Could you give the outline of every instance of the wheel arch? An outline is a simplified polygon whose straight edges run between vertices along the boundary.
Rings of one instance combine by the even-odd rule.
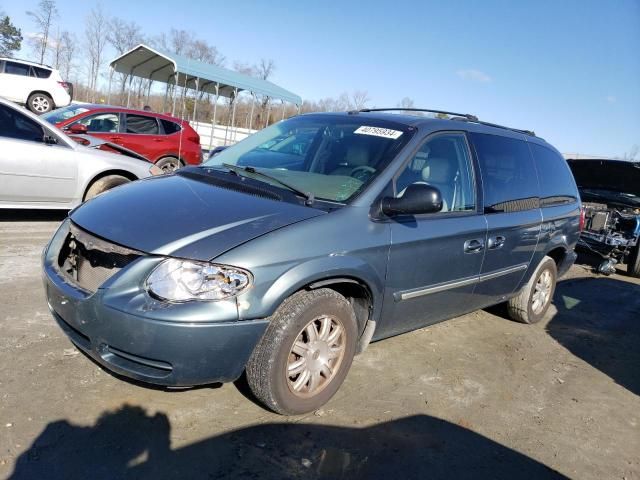
[[[349,255],[343,256],[316,258],[294,266],[283,271],[270,281],[259,282],[245,295],[239,297],[239,311],[241,319],[266,318],[273,314],[285,299],[302,290],[312,290],[320,288],[331,288],[346,297],[353,306],[357,317],[360,334],[364,331],[370,321],[375,321],[382,309],[382,302],[384,291],[384,278],[369,264],[364,259]],[[273,267],[268,265],[266,272],[254,271],[255,278],[260,278]]]
[[[132,181],[138,180],[138,177],[129,171],[116,169],[110,169],[101,172],[93,176],[83,187],[81,198],[81,201],[85,201],[84,200],[88,191],[95,182],[105,177],[112,175],[117,175],[122,176]]]

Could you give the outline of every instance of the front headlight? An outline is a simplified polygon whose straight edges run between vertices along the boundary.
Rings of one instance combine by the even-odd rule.
[[[176,259],[167,259],[158,265],[151,273],[147,279],[146,286],[149,292],[163,300],[174,301],[205,300],[213,301],[225,299],[237,295],[249,287],[251,283],[251,276],[249,272],[233,267],[200,262]]]

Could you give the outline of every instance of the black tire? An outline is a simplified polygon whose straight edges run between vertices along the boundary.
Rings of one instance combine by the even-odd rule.
[[[50,111],[54,108],[54,103],[51,97],[44,93],[37,92],[32,94],[28,97],[27,104],[27,108],[32,112],[38,115],[41,115]]]
[[[545,315],[552,301],[555,290],[557,278],[557,267],[555,262],[552,258],[545,256],[538,266],[528,282],[517,296],[510,299],[507,303],[508,314],[513,320],[527,324],[533,324],[539,322]],[[541,307],[534,308],[537,304],[534,303],[539,297],[533,298],[536,293],[536,287],[540,282],[544,284],[546,279],[547,271],[550,276],[550,283],[548,292],[544,286],[546,292],[545,299]]]
[[[164,157],[158,160],[155,164],[158,167],[163,170],[164,173],[171,173],[184,166],[181,160],[175,157],[169,156],[168,157]]]
[[[316,410],[327,402],[336,392],[343,382],[350,368],[356,350],[357,330],[357,321],[353,310],[346,298],[329,288],[298,292],[285,300],[270,319],[270,323],[265,333],[253,352],[246,369],[247,380],[250,388],[257,399],[267,407],[277,413],[288,415],[302,414]],[[287,369],[293,361],[300,360],[293,351],[294,346],[307,332],[306,328],[313,323],[319,322],[318,318],[330,318],[340,323],[342,327],[344,346],[339,362],[335,364],[330,376],[318,376],[324,384],[315,393],[307,392],[294,393],[293,380]],[[308,362],[317,362],[319,350],[308,349]],[[308,390],[312,389],[310,380]]]
[[[640,278],[640,239],[639,243],[633,248],[628,257],[627,264],[627,271],[628,275],[636,278]]]
[[[110,189],[129,182],[132,180],[120,175],[108,175],[97,180],[92,183],[88,189],[84,197],[83,201],[86,201]]]

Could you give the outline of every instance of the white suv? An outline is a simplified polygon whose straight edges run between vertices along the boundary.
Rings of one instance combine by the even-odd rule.
[[[72,99],[73,88],[71,84],[62,80],[59,72],[51,67],[33,62],[3,57],[0,57],[0,96],[17,103],[26,105],[28,109],[37,114],[43,114],[53,109],[69,105]]]

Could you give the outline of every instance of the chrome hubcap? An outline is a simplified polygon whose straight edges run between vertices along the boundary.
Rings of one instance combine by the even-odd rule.
[[[49,108],[49,102],[46,98],[37,96],[33,99],[32,104],[33,108],[37,111],[40,112],[44,112],[48,110]]]
[[[309,322],[298,335],[290,351],[286,368],[286,372],[288,387],[294,395],[301,397],[309,397],[318,393],[328,385],[337,373],[345,353],[346,343],[346,336],[344,328],[339,320],[335,317],[323,315]]]
[[[531,301],[532,303],[531,307],[534,314],[540,314],[546,306],[550,300],[552,285],[552,276],[550,270],[545,270],[539,277],[536,283]]]

